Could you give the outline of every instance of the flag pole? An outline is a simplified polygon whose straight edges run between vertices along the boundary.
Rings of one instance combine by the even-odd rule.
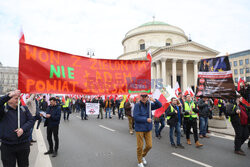
[[[20,129],[20,95],[18,98],[18,129]]]
[[[149,118],[153,119],[152,118],[151,113],[151,101],[149,99]]]

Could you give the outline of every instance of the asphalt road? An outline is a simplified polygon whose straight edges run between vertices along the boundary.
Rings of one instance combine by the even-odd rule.
[[[118,120],[117,116],[112,119],[106,119],[100,120],[93,116],[88,119],[90,120],[81,120],[78,114],[72,114],[69,121],[61,120],[59,135],[60,144],[59,148],[58,157],[54,158],[50,157],[53,167],[78,167],[82,166],[87,167],[137,167],[136,148],[136,139],[135,135],[130,135],[128,129],[128,120]],[[202,166],[227,167],[250,167],[250,149],[247,148],[247,143],[241,148],[246,152],[247,156],[240,156],[233,153],[233,140],[228,139],[214,135],[208,139],[201,139],[200,142],[205,146],[202,148],[196,149],[194,145],[190,146],[186,144],[186,140],[182,137],[182,142],[186,149],[175,149],[170,146],[169,137],[169,128],[166,127],[163,129],[161,141],[153,136],[153,147],[146,158],[148,162],[147,167],[198,167]],[[42,133],[47,144],[45,129],[42,127]],[[190,140],[194,143],[192,135]]]
[[[70,121],[61,120],[59,132],[59,150],[57,158],[47,158],[40,152],[46,150],[45,146],[42,146],[43,148],[38,147],[38,143],[33,145],[31,148],[30,159],[30,167],[46,167],[48,163],[44,163],[50,160],[53,167],[137,167],[136,148],[136,139],[135,135],[130,135],[128,128],[128,119],[120,120],[115,116],[111,119],[98,119],[94,116],[89,118],[89,120],[81,120],[79,114],[70,114]],[[233,142],[232,137],[214,134],[208,139],[200,139],[200,142],[205,146],[198,149],[194,146],[193,136],[191,136],[192,146],[187,145],[185,138],[182,138],[182,143],[185,147],[185,149],[175,149],[170,146],[169,137],[169,127],[164,127],[161,141],[153,136],[153,146],[146,158],[148,162],[147,167],[199,167],[203,166],[208,167],[250,167],[250,149],[248,149],[246,143],[242,148],[248,156],[240,156],[233,153]],[[46,136],[46,130],[41,124],[40,128],[45,142],[48,148]],[[36,157],[39,153],[41,162],[34,165],[38,158]],[[3,165],[0,162],[0,167]]]

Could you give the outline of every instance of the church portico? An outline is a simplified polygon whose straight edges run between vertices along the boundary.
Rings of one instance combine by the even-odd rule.
[[[183,91],[189,87],[194,88],[196,87],[196,83],[198,71],[198,64],[201,59],[208,58],[212,58],[219,54],[219,52],[198,43],[190,40],[185,34],[183,30],[175,26],[170,25],[166,23],[162,22],[152,21],[144,24],[128,32],[122,42],[124,49],[124,54],[118,57],[118,59],[146,59],[146,54],[150,49],[152,58],[151,71],[151,79],[161,79],[163,86],[172,85],[170,86],[175,87],[177,81]]]

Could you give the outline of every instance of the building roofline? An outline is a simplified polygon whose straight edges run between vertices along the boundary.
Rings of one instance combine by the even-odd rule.
[[[231,58],[244,56],[249,54],[250,56],[250,49],[246,50],[245,50],[233,53],[228,55],[230,59]],[[225,54],[225,56],[226,56],[226,55]]]

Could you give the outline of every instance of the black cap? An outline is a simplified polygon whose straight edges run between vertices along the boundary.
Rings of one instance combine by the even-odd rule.
[[[50,100],[56,101],[56,98],[54,97],[52,97],[48,100],[52,101]]]
[[[143,97],[147,97],[149,95],[147,94],[142,94],[139,96]]]

